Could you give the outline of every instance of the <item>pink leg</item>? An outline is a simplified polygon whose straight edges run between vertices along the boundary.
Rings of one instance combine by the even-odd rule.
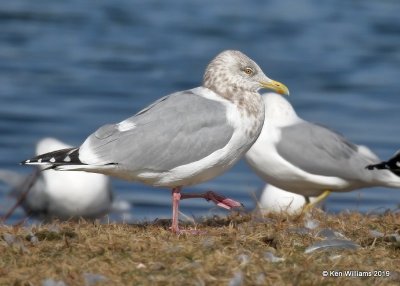
[[[177,233],[179,233],[178,219],[179,215],[179,202],[181,198],[181,193],[180,195],[181,187],[176,187],[172,189],[172,201],[173,207],[172,220],[172,224],[171,228],[172,232]]]
[[[240,207],[244,206],[241,203],[231,199],[215,193],[211,191],[209,191],[204,193],[198,194],[182,194],[180,195],[180,199],[199,198],[203,198],[208,201],[212,201],[217,205],[221,207],[226,209],[230,209],[236,207]]]
[[[241,203],[236,201],[217,194],[211,191],[199,194],[180,194],[182,187],[176,187],[172,189],[172,203],[173,207],[171,231],[177,234],[184,232],[187,232],[179,229],[179,202],[181,199],[198,198],[202,198],[208,201],[212,201],[219,206],[226,209],[230,209],[234,207],[239,207],[243,206]],[[202,233],[195,230],[193,231],[188,232],[192,234],[197,234]]]

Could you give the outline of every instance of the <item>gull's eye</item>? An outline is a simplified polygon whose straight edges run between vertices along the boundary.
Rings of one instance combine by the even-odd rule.
[[[244,70],[244,72],[248,75],[252,75],[254,72],[252,68],[248,67],[247,66]]]

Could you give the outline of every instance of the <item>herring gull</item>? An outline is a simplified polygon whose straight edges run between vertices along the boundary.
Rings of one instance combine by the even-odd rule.
[[[262,96],[265,107],[265,123],[258,139],[244,156],[246,160],[259,176],[269,183],[281,189],[306,196],[319,196],[315,202],[319,202],[332,192],[344,192],[362,188],[380,186],[394,188],[400,188],[400,178],[388,170],[368,170],[364,167],[380,162],[379,158],[367,147],[353,144],[341,135],[322,126],[305,121],[298,116],[290,103],[283,97],[275,93],[267,93]]]
[[[179,234],[178,219],[179,200],[196,197],[211,200],[219,206],[229,209],[242,204],[211,192],[200,194],[181,194],[182,187],[197,184],[211,179],[223,173],[235,164],[253,144],[261,131],[264,120],[264,105],[258,90],[262,88],[268,88],[283,94],[289,94],[286,86],[267,77],[255,62],[239,51],[227,50],[216,56],[208,65],[205,72],[202,86],[168,95],[160,99],[130,118],[116,124],[104,125],[86,139],[80,147],[61,150],[41,155],[20,163],[25,164],[43,164],[55,170],[78,170],[105,174],[132,181],[136,181],[155,186],[172,188],[172,231]]]

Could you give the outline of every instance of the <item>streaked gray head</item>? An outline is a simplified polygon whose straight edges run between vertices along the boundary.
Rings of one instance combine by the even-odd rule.
[[[225,97],[228,97],[234,93],[247,91],[248,92],[256,92],[263,87],[272,89],[280,93],[288,94],[288,89],[282,84],[268,78],[257,64],[251,59],[239,51],[231,50],[226,50],[217,55],[209,64],[204,75],[203,86],[208,88]]]

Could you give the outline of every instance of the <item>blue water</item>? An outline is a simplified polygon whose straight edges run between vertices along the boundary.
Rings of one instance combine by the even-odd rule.
[[[200,85],[205,66],[216,54],[225,49],[239,49],[257,61],[267,75],[286,84],[291,90],[290,100],[303,118],[329,126],[359,144],[367,145],[382,158],[389,158],[400,146],[400,2],[396,0],[322,1],[311,0],[243,1],[134,1],[130,0],[108,1],[93,1],[13,0],[0,3],[0,168],[27,173],[31,170],[16,163],[32,156],[36,142],[46,136],[56,137],[70,144],[78,145],[101,124],[123,120],[163,95]],[[132,216],[138,218],[168,217],[170,213],[170,192],[142,185],[114,180],[113,185],[117,197],[128,200],[133,203]],[[195,190],[212,189],[242,201],[250,211],[255,205],[254,200],[264,183],[253,174],[243,161],[221,177],[188,189]],[[326,209],[332,213],[348,209],[367,212],[398,208],[400,201],[400,190],[376,188],[343,194],[334,194],[327,200]],[[215,212],[215,207],[199,199],[182,202],[182,209],[186,214],[198,216]]]

